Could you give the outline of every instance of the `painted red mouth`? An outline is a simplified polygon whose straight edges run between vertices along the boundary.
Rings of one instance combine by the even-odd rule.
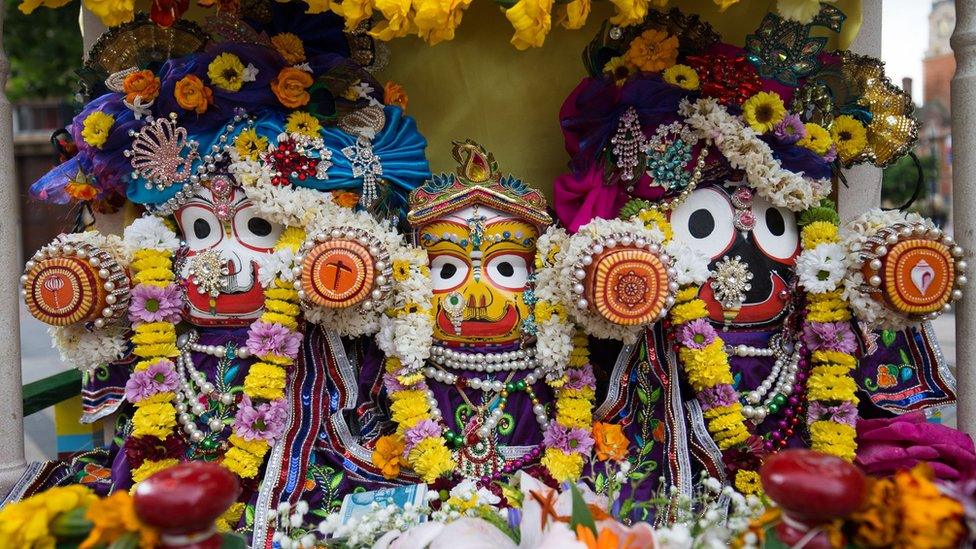
[[[481,338],[491,338],[505,335],[513,332],[519,321],[519,313],[516,307],[509,304],[502,315],[498,319],[478,320],[469,320],[460,322],[460,334],[456,337],[460,339]],[[438,326],[444,334],[456,334],[454,326],[443,309],[439,309],[437,316]]]
[[[784,309],[789,298],[780,297],[787,288],[785,281],[776,273],[770,273],[772,288],[766,299],[760,302],[743,304],[735,317],[730,321],[736,324],[756,324],[770,321],[776,318]],[[716,322],[723,323],[728,322],[723,315],[722,305],[716,300],[710,281],[701,287],[699,296],[706,304],[710,319]]]
[[[187,279],[187,299],[190,304],[188,315],[196,324],[205,325],[217,324],[226,326],[232,324],[235,318],[240,318],[244,324],[259,314],[264,304],[264,296],[263,289],[258,282],[258,266],[255,262],[251,262],[252,275],[251,284],[247,290],[234,293],[221,293],[215,300],[215,304],[211,308],[211,297],[206,294],[200,294],[192,280]],[[218,315],[225,318],[215,319],[199,315]]]

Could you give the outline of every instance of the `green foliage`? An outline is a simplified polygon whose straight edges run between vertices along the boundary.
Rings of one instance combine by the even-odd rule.
[[[77,89],[77,77],[74,71],[81,66],[83,49],[78,20],[78,8],[76,4],[57,9],[39,8],[29,16],[22,13],[16,8],[20,0],[6,0],[6,11],[3,26],[4,48],[10,60],[11,73],[6,90],[10,101],[20,101],[45,98],[62,99],[70,98]]]
[[[918,178],[918,171],[913,159],[905,155],[883,171],[882,194],[882,205],[889,207],[899,207],[907,202],[915,191]],[[929,194],[931,182],[938,180],[938,167],[935,156],[920,156],[919,161],[923,170],[923,178],[916,203],[922,200]]]
[[[824,199],[819,206],[814,207],[804,211],[799,215],[798,224],[801,228],[814,222],[819,221],[824,221],[836,224],[840,221],[834,203],[828,199]]]

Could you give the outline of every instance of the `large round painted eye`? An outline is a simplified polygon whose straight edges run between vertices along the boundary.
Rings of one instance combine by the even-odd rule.
[[[217,245],[222,239],[223,232],[221,223],[212,211],[200,205],[190,204],[177,213],[177,222],[190,250],[205,250]]]
[[[511,290],[520,290],[525,288],[529,273],[527,263],[525,258],[519,255],[513,254],[499,254],[489,258],[486,268],[487,276],[490,281],[497,286]]]
[[[676,238],[685,242],[706,256],[713,259],[721,256],[733,243],[735,235],[732,207],[728,198],[719,190],[712,188],[696,189],[685,201],[673,210],[670,219]]]
[[[434,291],[445,291],[452,290],[457,287],[467,279],[470,268],[466,261],[456,256],[444,254],[434,257],[431,262],[430,269]]]
[[[756,220],[755,225],[752,231],[756,244],[767,256],[782,261],[790,261],[798,252],[799,234],[794,213],[788,209],[776,207],[760,196],[754,196],[752,210]]]
[[[272,249],[277,242],[283,230],[281,224],[273,223],[261,217],[256,208],[251,205],[238,209],[234,219],[234,227],[237,237],[245,246],[265,250]]]

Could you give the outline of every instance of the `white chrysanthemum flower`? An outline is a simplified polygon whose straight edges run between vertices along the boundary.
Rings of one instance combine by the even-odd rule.
[[[709,258],[685,242],[674,238],[666,247],[666,251],[673,259],[672,266],[677,272],[675,280],[681,287],[692,284],[699,285],[704,284],[710,276],[709,265]]]
[[[258,265],[258,277],[262,287],[267,288],[272,285],[276,278],[280,278],[287,282],[293,282],[295,278],[293,270],[295,259],[295,253],[291,249],[286,247],[269,254],[261,254],[255,260]]]
[[[835,243],[821,243],[811,250],[806,250],[799,255],[796,266],[800,283],[808,291],[814,293],[823,293],[832,291],[838,288],[847,273],[847,256],[843,247]]]
[[[52,340],[52,346],[58,350],[62,361],[82,371],[89,371],[101,365],[119,360],[124,356],[128,348],[127,327],[122,325],[114,325],[95,331],[88,331],[83,324],[74,324],[63,327],[52,327],[48,330]]]
[[[166,250],[174,252],[180,247],[180,241],[173,230],[168,227],[160,217],[148,215],[135,220],[124,230],[123,237],[125,247],[130,254],[142,249],[149,249]]]

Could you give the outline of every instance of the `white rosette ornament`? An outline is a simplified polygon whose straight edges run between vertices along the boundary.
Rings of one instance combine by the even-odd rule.
[[[875,209],[867,212],[849,223],[842,232],[842,245],[849,258],[849,265],[843,281],[844,297],[860,320],[874,329],[900,329],[918,322],[932,319],[949,310],[952,303],[962,297],[961,287],[967,283],[964,250],[932,222],[912,213]]]
[[[555,269],[558,274],[557,293],[573,321],[591,335],[601,338],[617,339],[629,344],[635,342],[644,327],[664,317],[674,302],[674,296],[678,289],[677,272],[672,265],[672,261],[663,244],[664,236],[656,227],[647,228],[638,220],[613,220],[595,219],[568,238],[557,258]]]

